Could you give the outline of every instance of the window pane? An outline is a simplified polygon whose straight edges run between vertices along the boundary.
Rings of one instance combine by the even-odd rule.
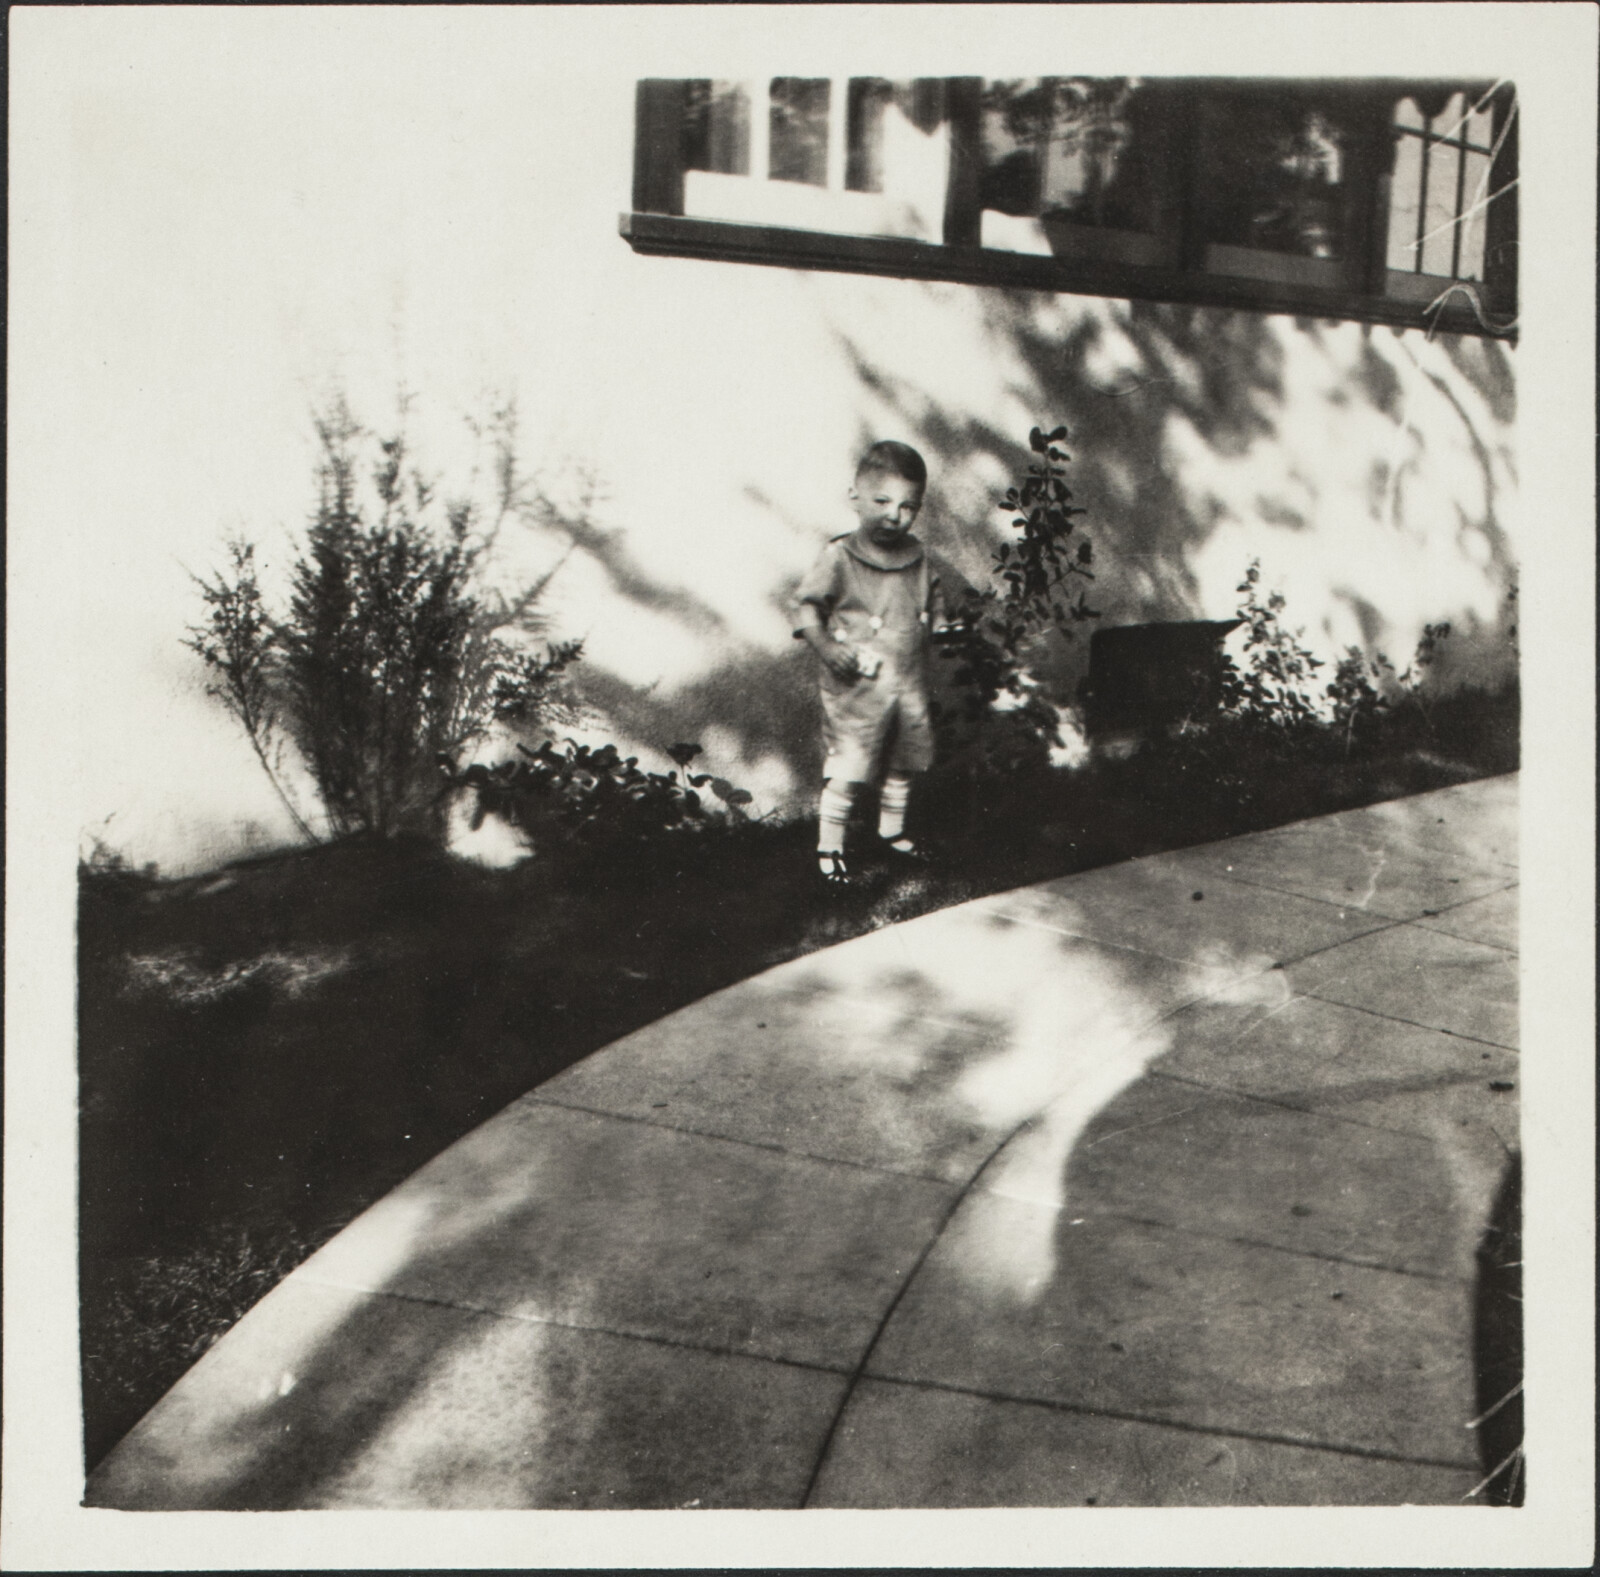
[[[1421,138],[1403,135],[1398,138],[1391,187],[1387,264],[1390,269],[1411,272],[1417,269],[1418,210],[1420,198],[1424,145]]]
[[[1027,78],[987,82],[982,117],[983,207],[1009,215],[1050,217],[1081,225],[1149,232],[1155,228],[1156,99],[1133,79]]]
[[[1486,231],[1489,161],[1489,155],[1469,152],[1466,156],[1464,200],[1466,216],[1463,220],[1460,260],[1457,275],[1465,279],[1482,279]]]
[[[848,190],[878,193],[884,190],[884,116],[895,97],[894,84],[884,79],[868,78],[851,78],[849,84],[847,119],[847,151],[845,185]]]
[[[1408,97],[1398,103],[1395,114],[1395,125],[1419,129],[1423,127],[1423,117],[1415,102]]]
[[[700,79],[688,81],[685,132],[685,169],[744,175],[749,173],[749,100],[743,85],[736,82]]]
[[[1429,146],[1426,203],[1423,221],[1422,272],[1432,275],[1450,276],[1454,236],[1459,158],[1458,149],[1444,144],[1434,143]]]
[[[1493,145],[1492,111],[1486,107],[1470,115],[1466,131],[1469,143],[1483,149],[1491,149]]]
[[[827,182],[827,144],[830,80],[780,77],[771,80],[770,179],[825,187]]]
[[[1205,106],[1206,178],[1201,192],[1206,236],[1209,242],[1321,259],[1338,259],[1343,255],[1345,154],[1343,133],[1330,113],[1303,100],[1264,95],[1215,100]]]
[[[1444,106],[1435,116],[1430,131],[1434,137],[1460,139],[1466,130],[1466,101],[1461,93],[1450,95]]]

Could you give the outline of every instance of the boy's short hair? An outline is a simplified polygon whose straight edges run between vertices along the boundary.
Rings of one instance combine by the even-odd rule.
[[[923,458],[913,447],[896,441],[886,440],[873,443],[862,456],[856,469],[857,479],[866,474],[895,475],[925,490],[929,471]]]

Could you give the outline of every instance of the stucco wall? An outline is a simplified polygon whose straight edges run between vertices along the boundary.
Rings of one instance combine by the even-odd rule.
[[[1021,463],[1031,422],[1066,423],[1107,621],[1226,615],[1252,556],[1323,652],[1364,640],[1405,658],[1424,622],[1449,618],[1462,673],[1487,678],[1506,657],[1497,635],[1516,534],[1511,354],[1494,345],[1282,318],[635,256],[616,233],[631,170],[632,75],[530,72],[526,60],[480,58],[470,80],[411,54],[364,62],[352,45],[312,59],[230,18],[192,51],[109,49],[79,56],[74,90],[32,109],[15,187],[58,265],[23,333],[64,344],[34,388],[51,420],[32,436],[34,531],[59,540],[82,683],[72,754],[85,826],[133,859],[189,870],[286,834],[283,816],[179,640],[197,610],[188,574],[216,562],[224,534],[244,530],[278,573],[312,499],[309,406],[337,381],[369,422],[387,422],[398,382],[417,392],[412,430],[428,465],[450,479],[472,464],[463,417],[512,390],[522,411],[522,456],[559,497],[583,471],[601,487],[547,603],[561,632],[587,638],[586,686],[622,730],[644,743],[694,737],[765,806],[804,804],[816,758],[809,676],[790,636],[784,597],[826,536],[851,525],[843,500],[855,452],[872,437],[898,436],[923,448],[936,476],[924,522],[929,540],[976,573],[1003,518],[991,504]],[[550,534],[517,547],[532,567],[564,546]]]

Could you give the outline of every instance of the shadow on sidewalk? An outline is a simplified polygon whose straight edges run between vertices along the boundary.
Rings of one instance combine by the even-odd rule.
[[[1523,1448],[1524,1408],[1521,1388],[1523,1380],[1522,1243],[1522,1169],[1520,1152],[1512,1154],[1495,1195],[1489,1223],[1478,1248],[1478,1275],[1474,1303],[1474,1352],[1478,1414],[1478,1448],[1485,1475],[1491,1476],[1481,1495],[1491,1505],[1523,1506],[1527,1476]]]

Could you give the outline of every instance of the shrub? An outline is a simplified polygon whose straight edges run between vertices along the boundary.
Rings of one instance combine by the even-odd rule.
[[[1091,544],[1074,523],[1086,510],[1074,503],[1064,476],[1071,457],[1057,445],[1068,436],[1065,426],[1046,432],[1036,425],[1028,436],[1034,459],[1018,485],[1007,490],[999,506],[1013,512],[1012,526],[1017,535],[999,544],[992,561],[997,588],[971,589],[949,610],[949,625],[938,643],[960,697],[958,718],[940,709],[945,757],[970,770],[1011,773],[1029,764],[1043,765],[1049,745],[1059,745],[1058,712],[1027,668],[1029,659],[1050,635],[1071,640],[1075,624],[1100,616],[1088,603],[1085,582],[1093,581]],[[965,739],[957,738],[959,724],[965,724]]]
[[[1383,728],[1391,732],[1406,720],[1408,707],[1430,736],[1434,731],[1432,713],[1423,693],[1425,675],[1437,656],[1439,646],[1452,633],[1449,622],[1425,625],[1410,665],[1399,675],[1382,650],[1369,657],[1357,647],[1350,647],[1336,666],[1333,679],[1324,692],[1331,705],[1331,722],[1336,733],[1342,736],[1344,751],[1348,756],[1355,745],[1373,743]]]
[[[497,720],[526,725],[562,712],[561,676],[581,656],[581,642],[565,642],[530,651],[525,638],[543,630],[536,606],[545,581],[510,599],[486,589],[477,578],[483,554],[506,518],[526,506],[516,472],[513,410],[499,411],[495,427],[497,496],[493,518],[480,524],[476,505],[465,499],[444,502],[411,458],[403,430],[383,439],[359,427],[342,398],[314,416],[319,445],[317,503],[293,567],[287,615],[275,616],[257,579],[253,544],[233,541],[228,569],[198,583],[207,616],[186,641],[212,674],[208,690],[234,717],[303,836],[313,834],[285,785],[284,753],[291,745],[308,768],[332,832],[390,835],[410,830],[442,834],[440,759],[452,761]]]
[[[591,747],[569,739],[560,750],[548,739],[535,750],[519,744],[517,758],[492,766],[474,764],[451,776],[452,783],[477,791],[472,826],[493,812],[534,837],[553,832],[565,840],[586,844],[649,840],[666,833],[704,830],[712,826],[747,821],[751,794],[710,773],[689,773],[689,764],[702,752],[698,744],[678,743],[668,749],[678,768],[660,774],[640,769],[637,757],[622,757],[615,744]],[[722,806],[712,813],[699,791],[707,787]]]
[[[1301,630],[1288,631],[1278,618],[1286,602],[1281,592],[1271,592],[1264,603],[1259,598],[1260,560],[1253,560],[1237,589],[1242,598],[1237,611],[1246,628],[1244,645],[1247,661],[1243,669],[1225,652],[1222,668],[1221,703],[1224,714],[1267,734],[1289,741],[1305,734],[1319,722],[1318,708],[1307,687],[1324,663],[1300,643]]]

